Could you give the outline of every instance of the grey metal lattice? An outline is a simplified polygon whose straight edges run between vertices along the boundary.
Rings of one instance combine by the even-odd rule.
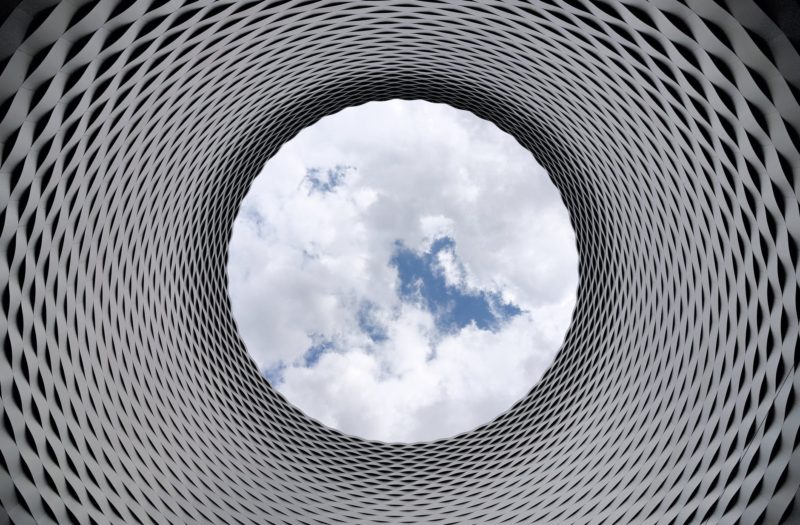
[[[798,243],[800,239],[800,58],[796,49],[798,10],[793,2],[741,0],[322,1],[136,0],[24,0],[0,6],[0,299],[0,407],[0,523],[477,523],[796,523],[800,521],[798,322]],[[574,320],[554,365],[524,399],[496,420],[463,435],[427,444],[383,444],[346,436],[310,420],[273,391],[247,356],[230,315],[225,276],[227,243],[239,202],[264,161],[301,128],[348,105],[397,97],[448,103],[493,121],[531,150],[551,174],[571,214],[581,258],[581,281]]]

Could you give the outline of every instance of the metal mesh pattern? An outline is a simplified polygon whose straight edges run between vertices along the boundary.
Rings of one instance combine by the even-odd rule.
[[[25,0],[4,4],[0,29],[0,307],[2,423],[0,430],[0,523],[525,523],[796,523],[800,512],[798,325],[798,243],[800,239],[800,66],[785,2],[740,0],[360,1]],[[247,355],[232,321],[226,287],[226,249],[239,203],[265,160],[302,128],[347,106],[395,97],[425,99],[472,111],[515,136],[547,168],[570,210],[582,262],[575,317],[556,362],[527,396],[498,419],[463,435],[427,444],[383,444],[346,436],[306,417],[270,388]]]

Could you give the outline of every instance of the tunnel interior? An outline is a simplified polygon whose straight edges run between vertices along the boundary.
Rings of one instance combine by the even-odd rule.
[[[539,2],[339,1],[21,1],[0,25],[0,271],[3,349],[0,371],[3,423],[0,433],[0,516],[16,523],[696,523],[788,523],[800,513],[798,374],[798,241],[800,237],[800,59],[793,41],[756,2],[551,0]],[[328,428],[302,414],[269,386],[246,353],[230,312],[226,272],[228,242],[240,202],[265,161],[303,128],[346,107],[392,98],[421,99],[471,111],[514,136],[548,170],[569,211],[580,256],[580,286],[573,320],[557,359],[538,384],[510,410],[471,432],[429,443],[397,444],[366,441]]]

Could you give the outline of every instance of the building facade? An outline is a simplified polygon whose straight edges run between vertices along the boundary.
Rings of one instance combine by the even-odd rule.
[[[471,523],[698,523],[787,524],[800,522],[800,382],[798,342],[800,210],[800,11],[795,2],[775,0],[538,0],[534,1],[344,0],[295,1],[169,0],[20,0],[0,6],[0,396],[0,523],[293,523]],[[581,279],[573,322],[554,364],[529,394],[497,419],[462,435],[429,443],[391,444],[365,441],[325,427],[296,410],[262,378],[240,341],[227,298],[226,251],[238,205],[266,159],[302,128],[350,105],[395,97],[447,103],[492,121],[532,151],[561,191],[576,233]]]

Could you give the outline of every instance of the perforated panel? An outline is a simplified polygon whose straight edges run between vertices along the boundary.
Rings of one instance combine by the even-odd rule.
[[[27,523],[676,523],[796,523],[800,518],[798,323],[798,242],[800,238],[800,57],[778,25],[794,27],[776,0],[765,14],[752,0],[343,1],[21,0],[0,26],[0,286],[2,428],[0,432],[0,522]],[[526,397],[499,418],[466,434],[428,444],[388,444],[364,441],[324,427],[296,410],[269,386],[246,354],[232,320],[226,288],[226,250],[237,207],[264,161],[304,126],[352,104],[400,97],[447,103],[493,121],[531,150],[548,170],[570,210],[582,264],[575,317],[555,363]]]

